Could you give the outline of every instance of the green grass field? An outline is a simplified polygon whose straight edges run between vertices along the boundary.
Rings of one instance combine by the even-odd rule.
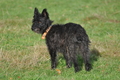
[[[118,0],[0,0],[0,55],[0,80],[120,80],[120,1]],[[34,9],[36,6],[39,10],[41,12],[43,8],[47,8],[48,11],[50,16],[51,20],[54,20],[54,24],[57,23],[63,24],[68,22],[72,22],[80,24],[84,27],[91,41],[90,49],[91,51],[91,62],[93,66],[93,68],[90,72],[86,72],[83,64],[83,67],[81,71],[77,73],[74,73],[74,68],[69,68],[71,69],[66,68],[65,61],[60,53],[59,56],[58,55],[59,59],[58,58],[59,63],[57,69],[61,70],[61,74],[60,74],[55,70],[51,70],[50,65],[50,59],[48,51],[44,40],[41,39],[41,35],[33,32],[31,30],[32,21]]]

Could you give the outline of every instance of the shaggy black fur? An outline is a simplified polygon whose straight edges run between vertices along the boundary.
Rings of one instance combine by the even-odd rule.
[[[56,58],[57,54],[55,53],[59,52],[63,53],[64,57],[65,58],[67,67],[70,68],[72,65],[73,62],[74,66],[75,72],[77,72],[81,69],[79,64],[78,57],[80,55],[82,56],[85,64],[85,68],[87,72],[88,71],[91,69],[91,65],[89,59],[89,55],[90,53],[89,48],[89,44],[90,42],[87,34],[86,33],[86,32],[83,27],[82,27],[78,24],[73,23],[69,23],[60,25],[59,24],[53,25],[51,25],[53,21],[50,20],[49,15],[46,9],[43,9],[42,13],[39,13],[38,9],[36,8],[35,7],[34,13],[32,29],[32,31],[42,34],[46,31],[47,28],[48,30],[48,27],[52,26],[49,32],[47,33],[46,38],[46,42],[49,52],[49,53],[51,57],[51,67],[52,69],[56,68]]]

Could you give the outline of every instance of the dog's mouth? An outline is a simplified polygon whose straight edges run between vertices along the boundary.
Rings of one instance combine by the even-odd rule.
[[[36,28],[34,29],[31,30],[37,33],[40,33],[40,29],[38,28]]]

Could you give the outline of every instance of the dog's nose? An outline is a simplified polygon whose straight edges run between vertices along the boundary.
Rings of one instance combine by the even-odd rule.
[[[34,28],[32,26],[31,30],[34,31]]]

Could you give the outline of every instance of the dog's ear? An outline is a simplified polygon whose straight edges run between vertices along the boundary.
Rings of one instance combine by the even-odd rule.
[[[37,8],[35,8],[34,11],[34,18],[38,18],[37,17],[39,14],[39,12]]]
[[[47,11],[47,9],[43,9],[42,14],[42,16],[47,18],[48,19],[49,19],[49,15]]]

